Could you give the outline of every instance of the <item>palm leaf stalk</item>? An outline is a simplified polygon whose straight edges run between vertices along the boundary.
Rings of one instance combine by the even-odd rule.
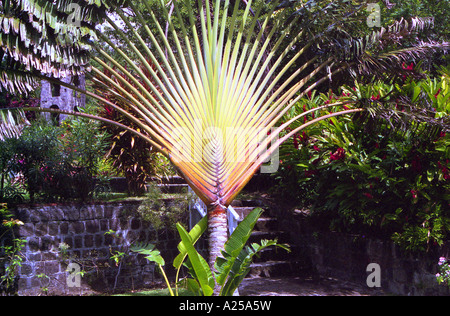
[[[127,33],[108,18],[109,22],[120,37],[120,41],[113,41],[99,32],[97,36],[106,46],[94,45],[97,55],[92,59],[99,67],[92,67],[92,80],[100,94],[73,88],[109,106],[134,123],[133,128],[107,119],[77,112],[31,108],[26,109],[77,115],[95,119],[124,128],[142,138],[172,161],[177,170],[208,208],[209,264],[211,268],[228,238],[226,210],[236,196],[269,157],[293,134],[314,123],[334,116],[364,111],[358,107],[317,117],[278,139],[278,134],[295,121],[314,111],[347,103],[341,102],[326,105],[301,114],[289,121],[277,126],[286,112],[305,94],[347,68],[349,64],[344,63],[331,72],[334,57],[321,61],[315,56],[296,69],[292,68],[314,42],[313,38],[301,48],[294,46],[304,34],[300,31],[287,46],[282,44],[297,19],[292,19],[287,27],[283,26],[283,19],[273,17],[274,9],[262,16],[259,9],[254,16],[250,13],[252,1],[246,3],[245,9],[241,9],[237,0],[232,8],[229,0],[216,0],[213,9],[208,1],[198,1],[198,12],[202,12],[199,24],[189,1],[185,1],[189,22],[185,23],[180,9],[181,1],[172,1],[175,13],[170,15],[162,2],[163,11],[168,22],[169,37],[153,12],[149,0],[143,0],[143,4],[153,20],[155,29],[146,24],[143,13],[130,1],[126,3],[142,26],[138,33],[126,13],[118,6],[116,13],[126,25]],[[120,63],[110,56],[111,49],[126,63]],[[71,88],[72,86],[51,78],[46,79]]]

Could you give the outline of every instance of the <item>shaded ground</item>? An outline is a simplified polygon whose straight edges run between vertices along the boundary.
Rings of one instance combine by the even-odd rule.
[[[309,277],[285,277],[283,278],[253,278],[245,279],[239,288],[239,294],[242,296],[382,296],[388,294],[379,289],[366,287],[353,283],[331,278],[323,278],[317,279]]]

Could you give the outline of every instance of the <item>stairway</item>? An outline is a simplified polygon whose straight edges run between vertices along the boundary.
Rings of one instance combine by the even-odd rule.
[[[188,189],[188,185],[186,183],[184,179],[179,176],[172,176],[167,178],[163,178],[161,182],[157,179],[151,179],[152,184],[153,183],[157,183],[157,185],[160,189],[162,193],[170,194],[175,193],[187,193]],[[149,185],[148,183],[147,188]]]
[[[255,256],[251,266],[251,270],[247,278],[264,277],[282,277],[295,275],[307,271],[307,265],[300,259],[298,248],[290,243],[289,233],[282,230],[279,226],[278,220],[270,215],[269,206],[260,201],[254,200],[239,200],[231,204],[242,220],[252,210],[257,207],[262,207],[265,211],[255,225],[254,230],[247,244],[256,242],[260,244],[262,239],[276,239],[281,243],[289,245],[291,252],[285,250],[277,247],[270,247],[261,251],[259,257]]]

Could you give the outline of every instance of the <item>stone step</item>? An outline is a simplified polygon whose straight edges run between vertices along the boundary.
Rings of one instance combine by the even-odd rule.
[[[162,193],[187,193],[188,191],[188,185],[186,184],[162,184],[158,186],[160,188]]]
[[[237,214],[240,216],[241,220],[245,218],[254,208],[255,207],[233,207]]]
[[[296,257],[297,252],[298,253],[299,249],[298,247],[287,244],[290,248],[290,252],[289,252],[282,248],[273,246],[264,249],[259,252],[258,255],[253,257],[253,262],[255,263],[259,263],[269,261],[284,261],[291,260]]]
[[[234,207],[250,207],[254,208],[256,207],[260,207],[264,208],[266,206],[263,201],[259,200],[247,199],[236,199],[232,201],[231,205]]]
[[[259,243],[264,239],[270,240],[277,239],[277,242],[282,243],[288,243],[289,241],[289,234],[285,232],[281,231],[253,231],[250,236],[248,240],[249,244],[250,243],[254,242]]]
[[[274,218],[266,217],[260,217],[255,225],[254,230],[257,231],[265,232],[274,231],[278,230],[278,220]]]
[[[155,183],[170,184],[186,184],[186,182],[182,177],[178,176],[171,176],[169,177],[157,178],[153,177],[148,180]]]
[[[187,193],[188,191],[188,185],[186,184],[157,184],[157,185],[160,189],[162,193]],[[150,184],[146,185],[147,188],[147,191],[150,186]]]
[[[252,263],[250,267],[251,269],[248,275],[249,278],[260,277],[274,277],[285,276],[294,273],[298,273],[304,270],[309,268],[305,267],[303,263],[295,261],[288,261],[282,260],[280,261],[269,261],[257,263]]]
[[[168,177],[158,178],[153,177],[149,179],[149,181],[146,186],[147,190],[149,186],[154,185],[156,184],[160,189],[162,193],[187,193],[188,191],[188,186],[184,179],[182,177],[178,176],[172,176]]]
[[[153,177],[149,178],[147,183],[147,187],[152,184],[181,184],[187,186],[187,185],[184,179],[178,176],[173,176],[169,177],[165,177],[161,179],[159,178]],[[114,177],[109,180],[109,182],[110,186],[113,192],[126,192],[128,187],[127,182],[125,177]]]
[[[254,207],[252,208],[258,207],[262,207],[262,208],[266,207],[266,206],[263,201],[259,200],[255,200],[247,199],[249,200],[242,199],[241,202],[243,207]]]

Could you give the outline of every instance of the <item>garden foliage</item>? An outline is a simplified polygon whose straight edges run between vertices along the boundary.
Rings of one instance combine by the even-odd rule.
[[[178,246],[179,254],[174,260],[173,265],[177,271],[176,279],[177,283],[176,292],[173,292],[168,281],[163,268],[165,262],[157,249],[152,245],[139,244],[132,248],[132,251],[145,255],[148,260],[157,263],[168,285],[171,295],[178,295],[178,276],[182,266],[187,267],[190,277],[183,280],[190,294],[202,296],[212,296],[216,285],[220,287],[220,296],[232,296],[250,270],[250,265],[254,256],[267,247],[274,246],[280,247],[290,252],[288,245],[278,244],[276,240],[262,240],[261,244],[253,243],[250,245],[246,245],[255,224],[262,213],[261,208],[256,208],[249,213],[237,227],[225,244],[224,248],[221,252],[221,256],[217,257],[214,267],[216,271],[212,271],[207,262],[195,248],[195,244],[203,234],[207,227],[207,218],[205,217],[189,232],[178,223],[177,227],[181,240]]]
[[[17,277],[18,269],[22,264],[23,258],[21,252],[27,242],[24,239],[16,238],[14,231],[15,227],[23,225],[25,224],[18,219],[14,219],[6,204],[0,204],[0,239],[2,242],[0,246],[0,293],[14,294],[17,290]]]
[[[298,103],[295,112],[301,112],[337,99],[344,102],[350,99],[365,99],[369,102],[379,102],[392,107],[392,112],[386,111],[384,118],[375,119],[367,115],[346,116],[321,122],[301,134],[296,135],[281,148],[281,167],[277,176],[280,181],[281,194],[301,205],[310,207],[312,218],[334,230],[391,238],[398,244],[411,251],[427,251],[434,245],[441,245],[449,238],[450,222],[450,144],[448,115],[450,111],[450,80],[448,74],[439,78],[414,81],[406,78],[403,85],[378,82],[368,85],[343,86],[339,95],[331,93],[318,95],[314,93]],[[409,105],[422,119],[421,123],[409,119],[404,110]],[[427,121],[434,123],[431,128]]]
[[[84,119],[73,119],[64,121],[61,126],[54,126],[46,122],[34,122],[30,125],[25,127],[21,136],[17,138],[10,138],[0,143],[2,150],[0,157],[0,163],[2,179],[2,193],[0,197],[10,202],[22,202],[27,193],[31,202],[38,200],[50,202],[58,200],[81,199],[86,200],[92,193],[96,184],[105,151],[106,134],[97,131],[94,124]]]

